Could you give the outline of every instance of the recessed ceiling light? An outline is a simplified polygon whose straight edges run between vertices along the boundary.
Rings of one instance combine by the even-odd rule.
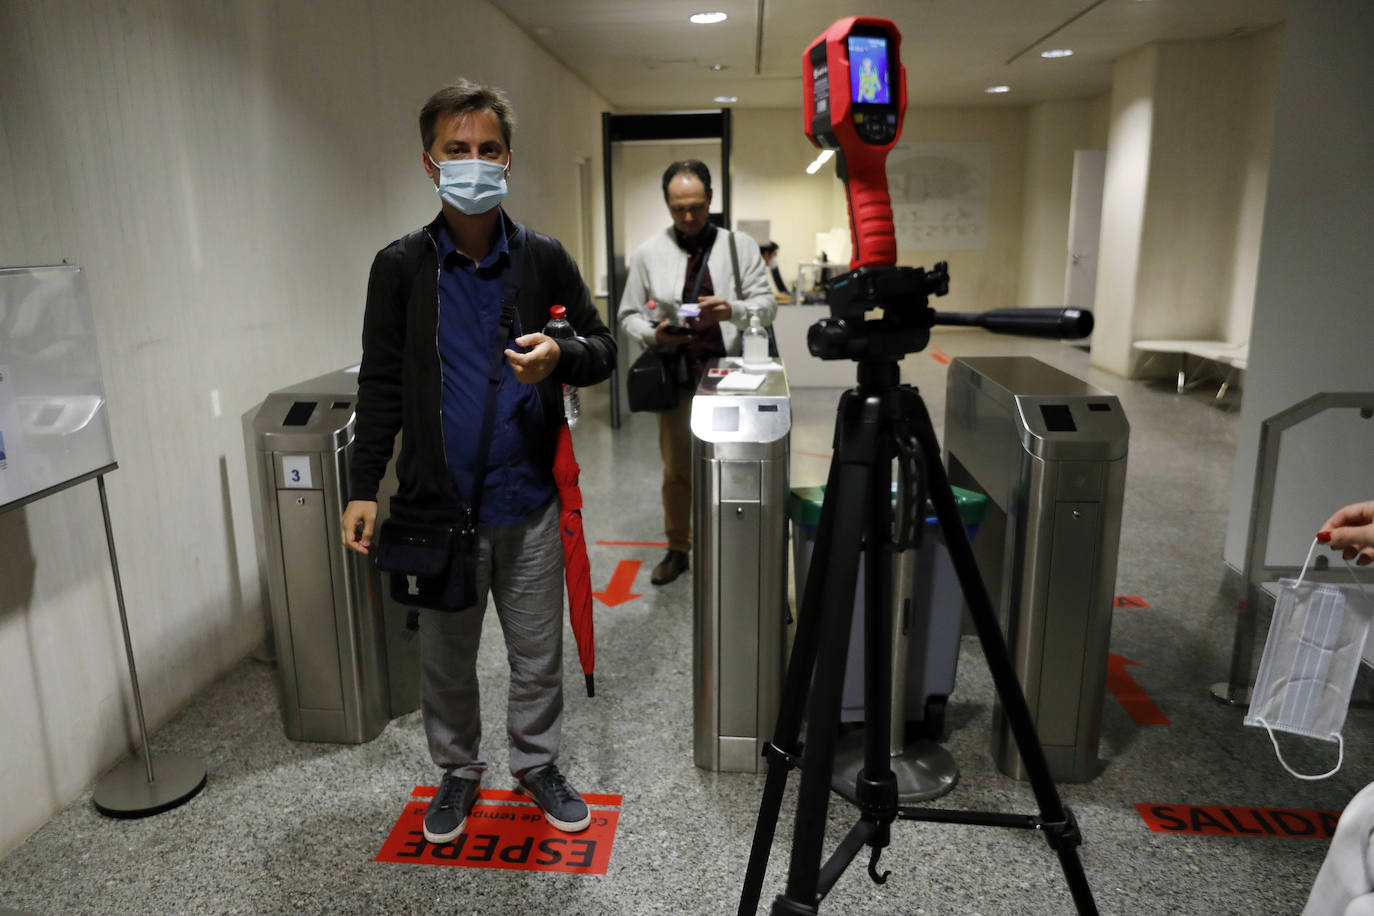
[[[1006,85],[997,85],[988,87],[984,91],[985,93],[994,94],[1006,93],[1010,91],[1010,87]]]
[[[728,68],[728,65],[718,63],[709,65],[709,69],[713,71],[721,71]]]
[[[1070,49],[1051,49],[1041,52],[1040,57],[1049,59],[1062,58],[1072,56],[1074,52]]]
[[[700,12],[693,14],[689,17],[689,21],[695,24],[711,24],[721,22],[727,20],[727,13],[719,11],[712,11],[710,12]]]
[[[738,101],[738,96],[728,95],[715,96],[714,101],[720,103],[732,103]]]

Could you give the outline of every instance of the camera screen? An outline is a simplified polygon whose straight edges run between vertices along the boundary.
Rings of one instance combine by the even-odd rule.
[[[889,80],[888,57],[888,39],[884,36],[849,35],[848,41],[851,100],[856,103],[875,104],[892,104]]]

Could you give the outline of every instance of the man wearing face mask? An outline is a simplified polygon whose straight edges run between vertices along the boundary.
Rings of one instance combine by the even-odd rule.
[[[432,222],[383,248],[374,259],[367,292],[349,500],[342,519],[345,545],[368,554],[376,518],[376,493],[399,431],[404,433],[397,463],[398,490],[392,502],[442,519],[461,520],[465,507],[477,506],[476,605],[455,611],[421,610],[421,709],[429,750],[443,777],[424,819],[424,836],[430,843],[448,843],[461,834],[487,764],[479,752],[481,724],[475,664],[488,591],[501,623],[511,668],[507,720],[510,772],[556,828],[572,832],[588,827],[588,807],[555,765],[562,739],[562,554],[552,462],[562,414],[561,384],[585,386],[607,379],[615,362],[615,340],[601,321],[572,259],[557,241],[517,223],[501,207],[511,172],[513,112],[503,92],[461,79],[433,94],[420,111],[421,165],[441,200],[441,212]],[[540,332],[555,304],[564,305],[578,338],[555,340]],[[478,454],[484,420],[489,417],[486,455]],[[494,408],[488,413],[488,390],[495,380]]]

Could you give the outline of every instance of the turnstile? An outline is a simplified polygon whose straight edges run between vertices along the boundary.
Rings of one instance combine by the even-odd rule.
[[[956,358],[949,366],[944,437],[950,483],[987,494],[989,510],[974,547],[1053,777],[1060,781],[1087,781],[1098,774],[1097,752],[1107,664],[1129,434],[1129,426],[1116,397],[1035,359],[1024,357]],[[991,750],[1000,770],[1016,778],[1028,778],[999,703],[994,709]]]
[[[761,749],[776,725],[785,668],[787,614],[786,601],[786,515],[791,414],[787,379],[780,362],[767,370],[757,388],[734,387],[745,378],[740,360],[728,357],[711,364],[696,391],[691,411],[693,488],[694,682],[694,758],[697,766],[718,771],[761,772],[765,767]]]
[[[392,602],[370,560],[343,547],[340,520],[345,504],[356,405],[357,368],[332,373],[274,392],[244,419],[260,564],[266,579],[286,735],[295,740],[362,743],[376,737],[390,719],[416,708],[419,700],[418,641],[403,639],[407,609]],[[379,495],[379,526],[396,483],[390,468]]]

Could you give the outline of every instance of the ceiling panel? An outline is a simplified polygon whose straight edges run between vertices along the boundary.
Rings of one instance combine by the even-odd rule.
[[[903,35],[902,55],[908,74],[908,92],[911,105],[972,106],[1024,105],[1047,100],[1091,97],[1109,90],[1113,60],[1153,41],[1218,38],[1260,30],[1283,21],[1288,0],[869,0],[863,14],[894,20]],[[838,17],[834,0],[491,0],[535,40],[622,111],[716,107],[715,95],[738,96],[735,107],[794,107],[799,105],[801,57],[806,46]],[[723,10],[730,17],[723,23],[702,26],[688,23],[688,15],[701,10]],[[1043,60],[1038,52],[1054,47],[1073,48],[1072,58]],[[993,83],[1010,85],[1012,92],[992,97],[982,91]]]

